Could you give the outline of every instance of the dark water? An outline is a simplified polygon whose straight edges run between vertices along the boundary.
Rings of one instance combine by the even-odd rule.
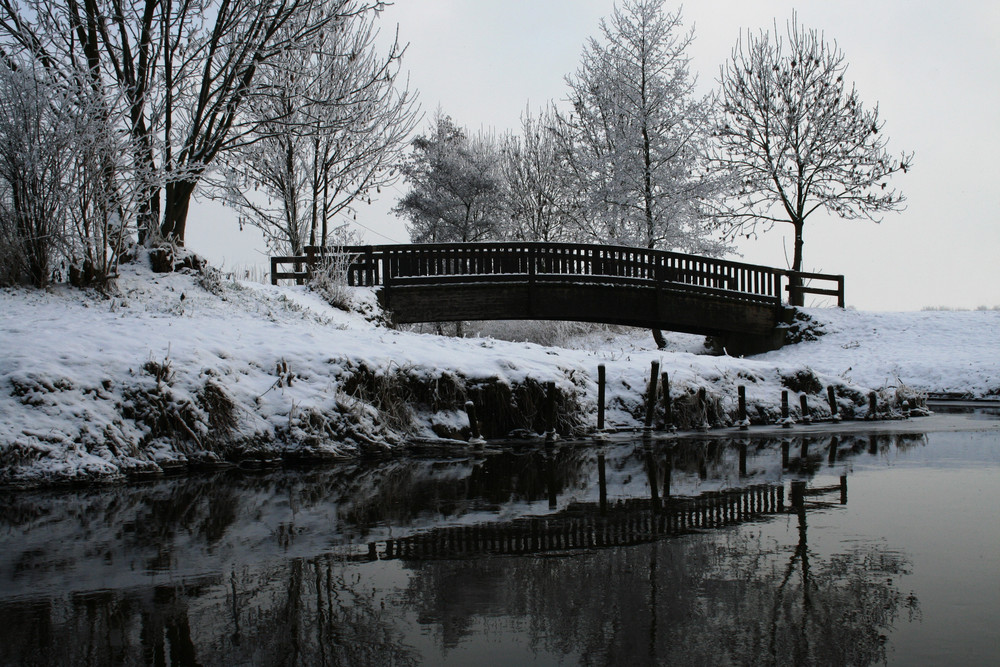
[[[110,488],[3,494],[0,506],[0,665],[152,664],[453,665],[998,664],[1000,651],[1000,434],[997,430],[821,435],[722,440],[519,447],[460,459],[420,459],[263,473],[235,471]]]

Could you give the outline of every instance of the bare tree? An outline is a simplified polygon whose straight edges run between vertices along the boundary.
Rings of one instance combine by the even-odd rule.
[[[722,184],[707,167],[707,142],[710,133],[706,102],[694,96],[695,79],[690,73],[686,51],[693,38],[693,32],[683,33],[680,12],[669,14],[662,10],[662,0],[625,0],[601,26],[602,39],[591,38],[584,49],[580,69],[568,79],[572,112],[560,117],[565,156],[571,174],[583,196],[576,218],[583,232],[593,238],[630,245],[716,254],[724,249],[715,238],[705,204],[719,195]]]
[[[408,88],[397,86],[403,49],[396,39],[384,56],[376,52],[375,7],[357,4],[339,8],[339,15],[310,41],[274,59],[261,71],[257,93],[245,107],[246,122],[255,128],[250,136],[255,140],[231,152],[225,158],[223,198],[240,213],[242,220],[261,229],[271,248],[300,255],[305,245],[326,244],[337,217],[350,211],[359,200],[395,180],[397,166],[408,135],[416,123],[416,103]]]
[[[865,218],[878,222],[881,212],[901,209],[906,198],[887,182],[891,174],[911,168],[913,153],[894,158],[886,151],[888,140],[876,108],[865,110],[854,87],[845,84],[846,60],[836,43],[828,44],[820,33],[800,26],[793,12],[785,40],[777,31],[742,38],[721,70],[721,112],[717,132],[721,147],[716,164],[734,174],[740,190],[724,211],[732,223],[730,234],[752,234],[761,223],[787,222],[793,226],[795,235],[792,271],[802,271],[803,230],[806,219],[819,208],[847,219]],[[793,305],[802,305],[800,293]]]

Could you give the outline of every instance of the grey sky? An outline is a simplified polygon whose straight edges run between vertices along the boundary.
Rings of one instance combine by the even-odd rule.
[[[684,23],[696,31],[690,55],[703,90],[708,93],[742,31],[784,26],[794,6],[803,25],[823,31],[827,39],[838,43],[850,64],[847,77],[855,83],[866,106],[878,104],[893,151],[916,151],[914,171],[894,179],[908,198],[907,211],[887,214],[881,224],[813,217],[806,223],[804,269],[846,275],[848,304],[864,310],[898,310],[940,305],[969,308],[1000,305],[1000,230],[996,199],[1000,169],[1000,4],[991,1],[919,2],[911,0],[852,0],[797,2],[763,0],[705,0],[683,6]],[[526,105],[535,112],[550,99],[561,100],[567,95],[563,76],[576,70],[584,40],[598,34],[598,21],[612,12],[613,0],[399,0],[382,15],[383,31],[390,34],[398,23],[401,41],[410,43],[404,63],[428,118],[438,105],[458,123],[474,129],[516,130]],[[216,207],[202,207],[203,214],[221,218],[215,223],[189,225],[189,246],[228,266],[253,261],[259,234],[251,229],[237,235],[225,229],[233,226]],[[380,200],[359,210],[358,219],[369,242],[407,241],[404,223],[388,212],[406,186],[384,189]],[[792,246],[780,226],[741,248],[744,261],[784,267]]]

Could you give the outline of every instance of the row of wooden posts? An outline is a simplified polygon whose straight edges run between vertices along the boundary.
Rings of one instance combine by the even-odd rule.
[[[649,380],[647,388],[644,428],[652,429],[659,398],[664,418],[662,427],[666,430],[675,430],[668,372],[660,372],[660,363],[654,360],[651,364]],[[545,412],[546,438],[550,440],[555,438],[557,417],[556,406],[557,398],[555,382],[546,382]],[[600,363],[598,370],[597,432],[605,431],[606,385],[606,366]],[[738,385],[737,424],[740,430],[747,430],[749,426],[746,398],[746,386]],[[472,441],[482,441],[475,403],[467,400],[465,407],[469,419]],[[791,428],[793,421],[790,415],[788,390],[781,390],[781,417],[779,423],[785,428]],[[834,386],[827,386],[827,398],[832,422],[841,420]],[[799,394],[800,420],[807,425],[813,421],[806,394]],[[878,396],[873,390],[869,395],[869,405],[867,419],[875,419],[878,414]],[[698,404],[705,415],[707,402],[707,390],[702,386],[698,391]],[[707,423],[699,425],[700,430],[710,428]]]

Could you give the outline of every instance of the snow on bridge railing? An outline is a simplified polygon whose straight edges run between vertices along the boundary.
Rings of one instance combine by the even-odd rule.
[[[666,286],[672,289],[718,293],[733,298],[781,302],[783,276],[791,277],[785,288],[794,299],[804,293],[835,294],[843,307],[843,276],[789,272],[769,267],[659,250],[594,244],[502,242],[322,247],[307,247],[305,256],[272,257],[272,285],[283,279],[293,279],[301,284],[313,267],[326,258],[350,256],[346,276],[349,285],[390,287],[394,286],[476,282],[557,281]],[[823,290],[802,284],[802,279],[835,281],[838,290]],[[280,271],[281,265],[295,265],[294,271]]]

